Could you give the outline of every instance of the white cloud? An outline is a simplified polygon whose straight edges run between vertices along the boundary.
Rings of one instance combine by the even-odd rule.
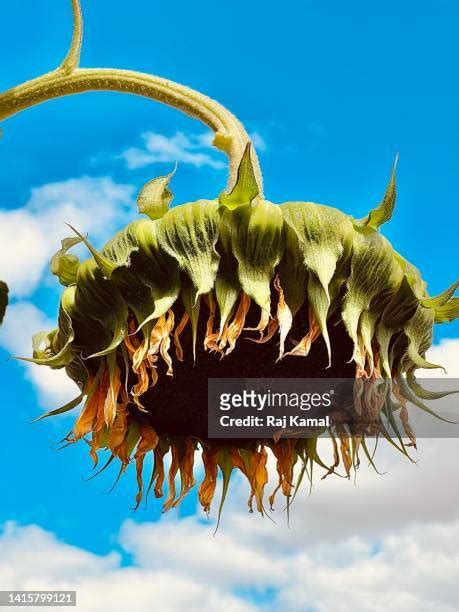
[[[413,524],[424,525],[455,522],[459,519],[459,487],[452,485],[455,480],[454,464],[459,448],[459,439],[421,439],[419,443],[419,450],[411,452],[413,463],[384,440],[379,441],[375,462],[380,474],[375,473],[361,452],[361,466],[354,481],[332,476],[319,480],[324,473],[317,465],[314,469],[314,487],[310,496],[308,482],[304,482],[290,512],[290,529],[285,529],[286,517],[282,495],[276,498],[275,511],[270,515],[279,524],[275,528],[269,520],[259,520],[255,514],[248,519],[240,512],[236,511],[244,506],[249,493],[247,483],[242,479],[231,488],[230,502],[225,509],[220,531],[224,534],[234,532],[249,546],[257,546],[268,555],[272,549],[287,553],[298,545],[298,539],[309,547],[322,546],[333,547],[336,542],[346,538],[354,538],[373,541],[383,539],[394,533],[401,533]],[[322,439],[319,443],[319,452],[325,463],[329,464],[331,459],[331,442]],[[276,483],[274,469],[270,469],[270,482],[266,492],[271,493]]]
[[[11,304],[7,309],[4,321],[4,325],[0,330],[0,337],[2,346],[16,356],[30,356],[32,344],[32,335],[40,331],[51,330],[57,324],[46,317],[36,306],[29,302],[22,301]]]
[[[212,146],[213,133],[192,134],[188,135],[178,131],[171,137],[149,131],[141,135],[145,145],[141,148],[134,147],[126,150],[118,156],[126,162],[128,169],[135,169],[159,162],[178,162],[188,164],[197,167],[207,166],[217,169],[225,168],[226,164],[222,160],[214,158],[214,150]]]
[[[170,612],[182,610],[274,611],[284,609],[293,612],[307,610],[347,612],[377,612],[402,608],[407,612],[452,612],[457,609],[459,560],[457,544],[459,533],[458,491],[450,482],[453,461],[459,450],[459,441],[426,441],[426,463],[419,468],[398,457],[388,445],[381,447],[381,460],[397,470],[382,478],[363,467],[357,486],[338,478],[321,481],[312,497],[302,496],[292,508],[292,521],[289,529],[283,519],[277,525],[265,518],[247,513],[243,498],[247,490],[238,479],[232,484],[219,533],[212,538],[214,523],[205,523],[197,515],[178,520],[172,513],[155,523],[138,523],[128,519],[121,527],[117,543],[131,558],[130,566],[122,566],[118,552],[100,555],[66,544],[34,524],[22,527],[8,523],[0,537],[0,582],[6,589],[77,589],[78,607],[82,612],[100,609],[143,611],[155,607]],[[264,604],[256,605],[257,594],[264,598]]]
[[[266,152],[267,150],[267,144],[265,140],[261,134],[257,131],[252,131],[249,135],[252,142],[256,150],[260,151],[261,152]]]
[[[137,566],[152,571],[173,567],[175,574],[217,587],[224,593],[243,593],[245,588],[263,594],[269,589],[275,595],[266,609],[300,611],[307,609],[322,611],[377,612],[402,607],[408,612],[427,611],[433,608],[446,612],[455,610],[459,589],[456,578],[459,567],[457,544],[459,536],[459,489],[451,484],[455,477],[453,465],[459,449],[459,440],[422,440],[417,455],[418,465],[411,463],[387,443],[380,442],[376,463],[385,474],[379,477],[363,460],[356,483],[335,477],[320,481],[321,469],[316,470],[315,487],[310,497],[306,483],[291,509],[291,521],[288,527],[281,497],[277,498],[276,511],[270,515],[277,523],[246,512],[246,502],[249,492],[245,479],[236,477],[232,483],[217,536],[212,538],[214,523],[208,524],[195,517],[180,520],[170,517],[157,523],[138,524],[127,520],[121,529],[119,541],[123,549],[130,553]],[[276,484],[276,474],[271,460],[269,493]],[[218,497],[212,512],[215,518]],[[326,440],[320,446],[332,447]]]
[[[21,301],[11,304],[7,309],[3,326],[0,330],[0,343],[12,356],[30,357],[32,353],[32,336],[40,331],[49,331],[56,327],[56,322],[49,319],[32,303],[25,301]],[[47,410],[63,405],[78,395],[79,391],[75,383],[67,377],[64,369],[55,370],[29,363],[24,363],[27,378],[31,381],[37,391],[39,404]]]
[[[138,524],[129,520],[124,523],[119,539],[122,547],[132,555],[137,565],[154,570],[158,570],[164,567],[170,567],[180,574],[187,575],[196,581],[204,580],[210,584],[218,584],[220,588],[242,587],[263,588],[269,580],[273,586],[281,584],[284,579],[282,571],[276,579],[272,574],[272,562],[267,556],[261,555],[252,544],[248,545],[228,530],[218,534],[216,538],[212,537],[211,524],[201,523],[194,517],[178,520],[172,517],[157,523]],[[199,563],[193,563],[190,558],[191,551],[199,551]],[[157,552],[152,556],[152,550]]]
[[[51,320],[32,303],[22,300],[15,303],[15,299],[31,295],[46,278],[50,257],[60,248],[60,239],[71,234],[71,230],[64,224],[70,223],[81,231],[88,233],[92,242],[99,246],[128,221],[133,209],[132,201],[133,187],[114,183],[111,178],[98,178],[84,177],[46,185],[33,189],[29,201],[21,208],[10,210],[0,210],[0,242],[2,249],[0,256],[0,278],[8,283],[10,290],[10,302],[0,334],[0,343],[10,354],[18,356],[31,356],[31,339],[36,332],[54,329],[57,323]],[[76,385],[66,377],[65,370],[53,370],[28,363],[25,367],[27,377],[37,389],[39,403],[46,409],[55,408],[74,398],[78,392]],[[81,247],[80,252],[87,256]],[[59,286],[56,278],[55,286]]]
[[[4,588],[17,589],[38,589],[77,590],[77,607],[83,611],[106,610],[113,612],[124,612],[128,609],[134,612],[160,609],[166,612],[184,610],[196,612],[206,609],[222,612],[250,612],[253,608],[236,597],[207,582],[204,575],[200,581],[176,572],[172,568],[162,567],[154,570],[140,566],[132,567],[121,567],[119,554],[112,552],[105,556],[99,556],[60,541],[52,534],[34,525],[21,527],[9,522],[0,538],[1,555],[0,562],[0,582]],[[189,559],[194,560],[194,551],[190,550]],[[153,549],[150,554],[156,554]]]
[[[134,612],[151,610],[152,605],[168,612],[203,609],[240,611],[285,609],[294,612],[307,610],[347,612],[379,612],[402,608],[407,612],[452,612],[457,609],[459,560],[459,489],[453,484],[455,459],[459,450],[459,440],[425,440],[420,451],[421,460],[418,466],[410,463],[387,444],[380,444],[378,456],[381,469],[390,471],[381,477],[363,464],[356,484],[339,478],[318,481],[312,496],[302,494],[292,506],[290,527],[286,526],[281,502],[273,516],[279,523],[247,513],[245,500],[248,490],[244,479],[237,478],[232,481],[219,532],[212,538],[215,521],[205,522],[196,514],[180,520],[172,512],[155,523],[124,522],[117,537],[120,549],[129,555],[129,566],[122,565],[119,553],[112,551],[105,555],[96,555],[84,549],[68,545],[36,525],[22,526],[9,522],[0,536],[0,584],[10,589],[77,589],[78,608],[83,611],[107,609],[117,612],[128,608]],[[265,600],[263,605],[254,603],[258,594]],[[277,480],[271,469],[271,487]]]
[[[426,356],[428,361],[441,365],[446,369],[446,375],[441,369],[429,370],[418,370],[416,375],[420,378],[429,378],[446,377],[459,379],[459,339],[442,339],[438,344],[434,344],[428,351]]]
[[[2,247],[0,258],[0,278],[8,283],[11,297],[23,297],[31,294],[38,286],[48,265],[50,257],[60,248],[60,239],[71,234],[71,230],[65,224],[70,223],[80,231],[89,233],[91,239],[96,243],[106,240],[122,225],[128,221],[128,210],[132,211],[133,186],[115,184],[111,178],[98,178],[84,177],[45,185],[32,190],[30,199],[24,207],[10,210],[0,209],[0,243]]]
[[[214,157],[216,152],[212,144],[214,135],[210,131],[197,134],[188,134],[178,131],[172,136],[167,136],[151,131],[142,134],[141,138],[144,142],[143,148],[131,147],[121,153],[118,158],[123,159],[130,170],[141,168],[159,162],[173,163],[178,162],[191,165],[198,168],[208,166],[217,169],[226,168],[226,162]],[[267,144],[260,132],[254,131],[249,134],[255,148],[262,152],[267,151]]]
[[[290,566],[290,587],[282,590],[279,599],[279,609],[287,609],[293,612],[311,608],[318,611],[338,610],[342,612],[360,611],[375,612],[398,609],[415,612],[429,612],[433,609],[454,612],[459,592],[455,577],[459,569],[459,556],[456,545],[451,543],[459,537],[459,522],[447,526],[431,525],[426,528],[413,527],[400,534],[389,536],[377,543],[374,550],[371,542],[364,542],[360,539],[342,541],[327,551],[321,547],[299,554]]]
[[[2,550],[6,552],[6,558],[0,559],[1,584],[11,584],[11,589],[32,587],[31,576],[33,567],[33,577],[41,581],[51,581],[56,577],[59,584],[73,580],[73,575],[86,573],[97,575],[108,571],[119,566],[120,559],[118,554],[112,553],[104,557],[99,557],[81,549],[59,542],[55,536],[34,525],[20,527],[13,522],[9,522],[4,525],[1,536]],[[44,553],[40,562],[36,556],[40,548]]]

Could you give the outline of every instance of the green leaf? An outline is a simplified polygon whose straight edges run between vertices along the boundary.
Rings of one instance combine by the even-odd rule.
[[[126,436],[127,454],[130,458],[132,454],[139,441],[141,436],[140,435],[138,422],[132,421],[129,424],[128,431]]]
[[[244,292],[249,296],[263,309],[269,313],[270,307],[270,282],[274,275],[274,271],[281,258],[283,249],[282,241],[283,223],[282,213],[279,206],[264,200],[259,200],[255,206],[248,204],[234,209],[222,211],[220,229],[220,233],[224,239],[223,244],[232,252],[237,261],[237,271],[239,282]]]
[[[359,319],[358,334],[362,341],[369,363],[372,369],[374,365],[373,342],[376,324],[381,315],[379,308],[370,308],[363,311]]]
[[[390,179],[385,192],[383,199],[379,205],[371,211],[367,217],[361,222],[366,226],[378,231],[380,226],[389,220],[392,216],[395,205],[396,197],[396,169],[398,158],[397,154],[393,167]]]
[[[231,233],[224,224],[220,224],[219,231],[219,238],[217,244],[217,250],[220,255],[218,273],[215,284],[215,293],[220,315],[220,332],[221,334],[225,325],[234,311],[239,296],[241,291],[241,287],[237,273],[238,263],[232,251],[231,240]]]
[[[348,283],[348,290],[343,300],[342,309],[342,315],[344,323],[349,335],[354,342],[354,347],[357,351],[358,343],[357,331],[361,314],[372,305],[381,312],[385,306],[380,297],[386,298],[397,291],[403,281],[403,272],[398,262],[393,255],[393,250],[389,242],[378,233],[374,232],[369,233],[356,230],[354,234],[353,247],[351,262],[351,271]],[[380,304],[376,303],[379,298]]]
[[[63,406],[59,408],[49,411],[33,420],[32,423],[38,422],[43,419],[65,413],[73,409],[79,405],[82,401],[86,393],[81,393],[80,395],[67,403]]]
[[[66,374],[75,382],[80,389],[84,389],[84,388],[88,381],[89,377],[89,373],[87,368],[84,362],[79,355],[75,354],[75,348],[72,342],[72,359],[65,367]]]
[[[399,385],[400,391],[404,398],[425,412],[444,422],[455,424],[455,422],[447,419],[439,415],[422,402],[420,400],[416,394],[411,390],[403,376],[397,377],[397,382]]]
[[[193,360],[196,360],[197,329],[200,311],[201,296],[197,295],[194,287],[188,278],[186,277],[182,280],[181,293],[181,298],[185,309],[190,319],[192,331]]]
[[[74,310],[77,314],[79,320],[90,326],[92,320],[98,321],[107,332],[101,337],[97,336],[96,340],[99,344],[104,342],[108,335],[109,341],[102,349],[90,354],[91,358],[103,356],[113,351],[123,340],[127,332],[128,308],[120,292],[114,284],[103,277],[102,273],[93,259],[89,259],[81,264],[78,271]]]
[[[409,371],[406,376],[406,380],[408,385],[413,392],[418,398],[428,400],[436,400],[454,394],[459,393],[459,390],[443,391],[431,391],[424,388],[418,383],[414,374],[413,371]]]
[[[450,322],[456,320],[459,316],[459,298],[452,298],[448,303],[440,307],[434,309],[434,319],[435,323],[439,323]]]
[[[307,295],[326,344],[330,361],[331,351],[327,327],[327,319],[330,307],[345,281],[345,277],[341,276],[341,269],[349,257],[352,242],[353,226],[349,217],[337,210],[330,207],[309,202],[288,202],[280,205],[287,228],[287,237],[292,233],[296,237],[297,247],[301,253],[302,263],[308,273],[308,288]],[[293,243],[293,235],[287,240]],[[301,296],[297,296],[295,301],[299,302]]]
[[[329,299],[329,286],[335,274],[338,262],[346,258],[351,247],[352,233],[352,223],[348,216],[333,208],[309,202],[288,202],[281,205],[281,209],[286,224],[296,235],[299,248],[303,258],[304,265],[316,275]]]
[[[367,458],[369,463],[373,468],[377,474],[381,475],[381,472],[379,472],[374,462],[374,453],[370,454],[366,441],[364,437],[362,437],[361,441],[361,445]],[[376,446],[378,442],[378,438],[376,438]]]
[[[419,300],[422,300],[427,297],[426,287],[427,283],[422,278],[418,269],[399,254],[397,251],[393,250],[393,255],[403,271],[406,278],[414,293]]]
[[[69,311],[73,303],[76,287],[73,285],[65,290],[62,297],[59,312],[58,322],[59,328],[49,332],[40,332],[34,335],[32,340],[33,352],[33,358],[16,357],[17,359],[57,369],[64,367],[72,361],[73,357],[71,349],[72,343],[74,339],[74,333],[71,316],[69,315]]]
[[[158,239],[162,249],[178,262],[180,268],[185,271],[196,289],[198,295],[204,294],[210,291],[214,285],[220,257],[215,248],[218,237],[218,224],[219,218],[217,202],[208,200],[200,200],[170,209],[158,223]]]
[[[241,290],[240,284],[234,276],[224,276],[219,271],[219,275],[217,278],[215,286],[215,292],[220,314],[220,333],[222,333],[225,325],[233,312]]]
[[[404,325],[413,317],[420,302],[413,292],[412,288],[406,276],[404,276],[401,284],[397,291],[390,299],[384,307],[375,331],[375,337],[378,343],[379,349],[379,355],[383,372],[387,377],[391,377],[391,365],[389,357],[389,347],[392,338],[403,329]]]
[[[442,307],[449,302],[449,301],[453,296],[459,286],[459,280],[455,282],[442,293],[434,297],[422,299],[422,304],[423,306],[436,309]]]
[[[69,225],[70,228],[76,233],[79,238],[86,246],[91,253],[98,267],[104,276],[109,279],[114,271],[121,265],[128,265],[128,260],[122,264],[118,264],[112,261],[92,246],[88,240],[79,232],[73,226]]]
[[[154,179],[148,182],[140,191],[137,198],[137,202],[139,213],[145,214],[153,220],[160,219],[168,212],[170,204],[173,198],[173,194],[169,189],[170,180],[175,173],[176,167],[171,173]]]
[[[113,280],[119,287],[130,307],[135,314],[140,328],[146,327],[144,334],[148,334],[148,324],[162,315],[171,307],[179,295],[180,287],[179,271],[176,261],[161,248],[158,234],[159,222],[145,219],[131,224],[131,230],[135,236],[137,250],[131,254],[131,264],[129,268],[120,268],[113,276]]]
[[[304,263],[302,254],[298,245],[298,241],[296,233],[286,224],[284,226],[284,236],[285,248],[283,256],[277,270],[280,278],[280,284],[284,292],[285,301],[294,317],[305,301],[307,296],[308,278],[309,273]]]
[[[110,340],[110,331],[98,320],[86,314],[88,310],[81,307],[81,294],[79,299],[76,285],[72,285],[64,290],[61,299],[60,311],[64,309],[70,318],[73,332],[72,349],[72,361],[65,364],[66,370],[72,371],[73,375],[77,376],[77,380],[85,380],[87,375],[84,371],[86,366],[76,362],[77,354],[86,354],[100,350],[100,346],[106,346]],[[66,324],[68,321],[64,318],[59,317],[59,330],[54,338],[53,351],[57,352],[66,344],[69,333],[69,328]],[[87,260],[92,263],[95,269],[98,269],[93,259]],[[87,262],[82,262],[81,267],[88,265]],[[100,272],[97,273],[103,278]]]
[[[222,193],[219,197],[220,205],[225,207],[230,210],[234,210],[235,208],[249,204],[259,195],[259,188],[256,179],[251,159],[251,145],[249,141],[246,146],[239,166],[235,185],[230,193]]]
[[[218,513],[218,518],[216,528],[214,534],[214,536],[219,527],[222,512],[227,493],[230,480],[233,469],[233,464],[230,450],[225,447],[218,452],[217,459],[218,466],[219,466],[222,473],[223,481],[221,498]]]
[[[406,369],[412,369],[414,365],[417,368],[434,369],[438,368],[444,370],[443,366],[428,362],[424,357],[425,353],[432,343],[434,317],[435,315],[433,309],[424,308],[420,303],[414,315],[405,326],[405,334],[408,339],[408,347],[406,353],[406,359],[408,363]]]
[[[55,253],[51,259],[50,268],[52,274],[58,277],[60,283],[64,286],[68,286],[76,283],[77,272],[80,264],[80,259],[76,256],[71,254],[67,254],[67,250],[84,241],[79,236],[66,238],[61,241],[61,249]]]
[[[319,326],[327,348],[327,352],[329,360],[328,367],[331,367],[331,348],[327,325],[327,318],[330,302],[329,297],[319,280],[314,273],[309,275],[308,288],[308,296],[309,304],[314,314],[316,320]]]
[[[139,250],[138,240],[136,231],[139,221],[135,221],[130,223],[105,244],[100,254],[100,256],[107,258],[111,263],[116,265],[116,269],[129,267],[131,263],[131,256]]]

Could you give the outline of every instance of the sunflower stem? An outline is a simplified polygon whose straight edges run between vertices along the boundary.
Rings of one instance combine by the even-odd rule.
[[[72,0],[74,18],[73,35],[70,48],[62,64],[55,70],[12,88],[0,95],[0,121],[8,118],[21,111],[46,101],[64,96],[91,91],[113,91],[142,96],[169,105],[201,121],[216,133],[212,145],[226,153],[229,159],[229,169],[228,190],[232,189],[236,181],[238,167],[246,145],[250,141],[250,137],[238,119],[223,106],[207,96],[190,88],[163,78],[135,71],[105,68],[85,69],[79,68],[79,63],[83,29],[83,24],[79,0]],[[258,185],[262,194],[262,175],[256,153],[252,147],[252,161]]]

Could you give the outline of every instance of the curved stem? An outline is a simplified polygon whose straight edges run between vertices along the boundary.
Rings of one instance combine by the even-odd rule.
[[[67,95],[91,91],[115,91],[143,96],[167,104],[180,110],[208,125],[215,133],[213,144],[229,156],[229,170],[228,191],[236,184],[238,167],[246,146],[250,139],[242,124],[224,107],[210,98],[187,87],[159,77],[133,71],[113,69],[80,69],[79,65],[83,34],[83,23],[80,0],[71,0],[73,15],[73,35],[69,51],[60,66],[55,70],[18,86],[14,87],[0,95],[0,121],[5,119],[27,108],[48,100]],[[252,145],[252,163],[259,190],[259,195],[263,194],[262,176],[257,155]]]
[[[25,109],[45,101],[63,96],[96,90],[115,91],[143,96],[166,104],[181,110],[206,124],[215,132],[214,145],[229,156],[229,172],[228,189],[233,188],[237,175],[237,169],[246,145],[250,138],[240,122],[224,107],[210,98],[198,92],[169,80],[143,73],[125,70],[111,69],[69,69],[68,63],[69,53],[61,68],[15,87],[0,95],[0,121],[5,119]],[[262,193],[262,177],[256,152],[252,149],[252,161],[260,191]]]
[[[71,44],[68,52],[59,69],[66,72],[70,72],[79,67],[83,35],[83,20],[81,8],[79,0],[71,0],[74,24],[73,22],[73,34]]]
[[[79,0],[71,0],[73,15],[73,35],[69,51],[60,66],[55,70],[18,86],[14,87],[0,95],[0,121],[5,119],[25,109],[48,100],[63,96],[90,91],[115,91],[143,96],[167,104],[180,110],[208,125],[215,133],[213,144],[229,156],[229,172],[228,189],[231,190],[236,183],[238,167],[246,146],[250,139],[242,124],[224,107],[210,98],[187,87],[159,77],[133,71],[113,69],[80,69],[79,64],[83,33],[83,19]],[[263,188],[261,171],[256,153],[252,147],[252,163],[260,194]]]

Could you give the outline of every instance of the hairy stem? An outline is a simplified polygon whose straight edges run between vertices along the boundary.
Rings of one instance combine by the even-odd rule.
[[[71,0],[74,21],[73,28],[73,34],[71,44],[69,50],[60,67],[60,70],[66,72],[70,72],[79,67],[83,35],[83,21],[81,8],[79,0]]]
[[[166,79],[134,71],[114,69],[78,69],[83,29],[80,6],[78,0],[72,0],[74,19],[73,37],[69,52],[58,69],[27,82],[12,88],[0,95],[0,121],[32,106],[58,97],[91,91],[114,91],[142,96],[172,106],[201,121],[212,129],[215,133],[213,144],[229,156],[229,172],[228,189],[232,189],[237,179],[237,169],[247,143],[250,139],[242,124],[224,107],[209,97],[187,87]],[[256,153],[252,147],[252,161],[259,189],[262,195],[262,177]]]

